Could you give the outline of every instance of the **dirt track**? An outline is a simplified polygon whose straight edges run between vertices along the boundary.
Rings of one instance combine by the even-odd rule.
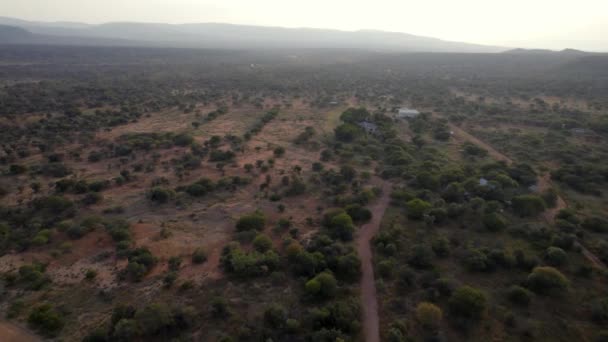
[[[543,214],[545,220],[549,223],[554,223],[556,217],[560,210],[568,208],[565,201],[562,197],[558,195],[556,200],[556,204],[554,208],[550,208],[546,210]],[[547,173],[542,176],[538,178],[538,191],[543,192],[551,188],[551,182],[550,175],[551,174]]]
[[[24,328],[16,324],[12,323],[8,321],[0,321],[0,341],[5,342],[39,342],[43,340]]]
[[[357,246],[358,252],[362,265],[361,292],[361,300],[363,308],[363,331],[366,342],[380,342],[379,326],[378,303],[376,293],[373,264],[373,259],[370,242],[374,236],[379,230],[381,221],[384,215],[384,213],[390,202],[390,193],[391,187],[389,183],[382,184],[382,195],[378,200],[370,209],[373,214],[372,220],[368,223],[362,226],[357,237]]]
[[[483,141],[479,139],[457,126],[452,124],[449,124],[450,129],[454,132],[455,137],[458,138],[469,141],[474,144],[488,151],[488,154],[494,159],[501,161],[505,161],[509,165],[514,162],[508,157]]]

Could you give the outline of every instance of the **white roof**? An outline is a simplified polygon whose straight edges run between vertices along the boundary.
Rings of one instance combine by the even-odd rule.
[[[405,108],[400,108],[399,111],[400,114],[419,114],[418,110],[407,108],[403,107]]]

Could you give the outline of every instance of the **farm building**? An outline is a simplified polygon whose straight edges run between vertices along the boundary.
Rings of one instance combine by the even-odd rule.
[[[404,108],[400,108],[395,116],[396,118],[400,119],[404,119],[417,117],[420,113],[420,112],[414,109],[403,107]]]

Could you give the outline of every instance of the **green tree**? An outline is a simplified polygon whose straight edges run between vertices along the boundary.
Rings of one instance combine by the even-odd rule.
[[[522,287],[517,285],[512,285],[507,291],[507,298],[512,302],[518,305],[527,306],[531,300],[532,293],[526,289]]]
[[[256,250],[260,252],[266,252],[266,251],[271,249],[272,247],[272,241],[267,235],[263,234],[258,234],[253,241],[253,245]]]
[[[151,201],[162,204],[167,202],[172,198],[174,194],[172,190],[165,189],[158,187],[154,188],[148,192],[148,197]]]
[[[345,209],[347,213],[354,221],[359,222],[366,222],[372,219],[372,214],[370,210],[364,207],[359,204],[352,204],[347,206],[346,207]]]
[[[174,323],[173,317],[170,310],[166,304],[160,303],[151,304],[138,311],[135,315],[135,320],[142,334],[147,335],[153,335],[164,332],[171,327]]]
[[[540,266],[534,268],[532,272],[527,279],[527,286],[538,294],[545,294],[558,293],[566,290],[569,286],[569,281],[563,274],[553,267],[548,266],[540,267]]]
[[[547,208],[542,198],[536,195],[520,195],[522,196],[517,196],[512,199],[512,203],[515,213],[523,217],[535,216],[543,212]]]
[[[566,263],[567,261],[567,256],[566,252],[562,249],[558,247],[554,247],[552,246],[548,248],[547,249],[545,255],[545,259],[549,265],[554,266],[560,266]]]
[[[282,306],[277,304],[273,304],[264,311],[264,323],[269,327],[275,329],[279,329],[283,327],[286,322],[286,311]]]
[[[343,122],[352,123],[356,124],[356,123],[369,119],[371,115],[367,109],[363,107],[359,107],[361,108],[349,108],[341,114],[340,118]]]
[[[196,264],[200,264],[204,263],[207,259],[207,254],[204,249],[199,247],[193,252],[192,257],[192,262]]]
[[[273,152],[274,156],[278,158],[278,157],[282,157],[285,153],[285,148],[280,146],[278,147],[276,147]]]
[[[65,323],[62,315],[49,304],[43,304],[34,308],[28,316],[28,324],[35,330],[46,336],[52,337],[57,335],[62,328],[64,327]]]
[[[261,211],[257,211],[252,213],[245,215],[239,218],[236,225],[236,229],[239,231],[258,230],[262,230],[266,223],[266,217]]]
[[[408,259],[408,264],[416,268],[423,269],[432,266],[433,253],[429,247],[425,244],[419,244],[414,246],[413,246],[411,255]]]
[[[131,341],[139,335],[139,329],[135,320],[131,319],[122,319],[118,321],[114,327],[113,336],[116,340],[121,341]]]
[[[493,231],[499,231],[505,229],[507,225],[507,221],[504,216],[501,215],[495,212],[491,213],[489,213],[484,215],[483,220],[484,227],[488,230]]]
[[[338,238],[345,241],[351,240],[355,229],[352,219],[347,213],[341,213],[334,216],[331,220],[329,226],[331,234],[334,238]]]
[[[424,327],[431,330],[435,330],[439,327],[443,314],[440,308],[432,303],[426,302],[422,302],[417,305],[415,313],[417,319],[421,324]]]
[[[327,272],[322,272],[306,283],[305,286],[307,293],[316,297],[325,298],[333,298],[337,291],[337,282],[335,278],[331,273]]]
[[[335,135],[338,140],[345,142],[351,142],[363,134],[361,128],[353,124],[346,123],[338,126],[335,130]]]
[[[423,218],[424,214],[425,214],[432,208],[431,204],[419,198],[414,198],[416,199],[411,200],[406,203],[406,208],[408,217],[412,219],[418,220]]]
[[[486,304],[487,300],[485,294],[479,290],[469,286],[462,286],[454,292],[448,301],[450,312],[457,316],[472,319],[480,319],[486,308]]]

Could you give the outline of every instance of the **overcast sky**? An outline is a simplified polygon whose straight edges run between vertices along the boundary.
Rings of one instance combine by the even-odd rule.
[[[100,23],[112,21],[162,22],[171,23],[214,22],[295,27],[332,28],[346,30],[373,29],[403,32],[451,40],[495,45],[562,49],[568,47],[591,50],[608,51],[608,0],[368,0],[208,0],[0,0],[0,15],[30,20],[53,21],[74,21],[90,23]]]

